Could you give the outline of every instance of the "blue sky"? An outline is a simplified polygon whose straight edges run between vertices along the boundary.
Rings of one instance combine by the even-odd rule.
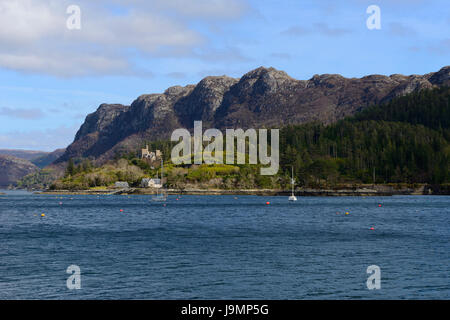
[[[0,0],[0,148],[13,148],[51,151],[69,144],[87,114],[95,111],[101,103],[116,103],[129,104],[141,94],[162,92],[169,86],[196,83],[208,75],[226,75],[238,77],[259,66],[274,67],[285,71],[296,79],[310,79],[314,74],[338,73],[348,77],[359,77],[370,74],[422,74],[436,71],[450,63],[450,7],[448,1],[423,0],[344,0],[340,1],[322,0],[271,1],[265,0],[131,0],[127,1],[115,0],[61,0]],[[78,5],[81,10],[81,30],[68,30],[66,26],[67,15],[66,10],[69,5]],[[381,8],[381,30],[370,30],[366,27],[367,7],[374,4]]]

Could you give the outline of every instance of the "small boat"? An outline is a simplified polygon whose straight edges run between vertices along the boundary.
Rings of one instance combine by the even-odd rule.
[[[161,188],[157,190],[157,195],[152,197],[152,201],[159,202],[165,202],[167,199],[167,192],[164,187],[163,180],[163,160],[161,157]]]
[[[291,167],[292,171],[291,175],[291,179],[292,191],[291,196],[289,196],[288,200],[291,201],[297,201],[297,197],[294,194],[294,187],[295,181],[293,177],[293,167]]]

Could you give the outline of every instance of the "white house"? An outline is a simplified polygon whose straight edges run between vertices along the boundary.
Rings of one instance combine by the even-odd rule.
[[[161,188],[162,186],[162,184],[161,179],[157,178],[143,178],[141,181],[141,187],[146,188]]]

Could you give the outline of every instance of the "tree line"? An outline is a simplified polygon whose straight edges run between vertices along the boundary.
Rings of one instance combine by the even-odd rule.
[[[327,126],[317,123],[284,127],[280,133],[281,166],[285,168],[293,166],[301,183],[305,185],[316,184],[323,180],[327,183],[348,182],[379,183],[448,183],[450,178],[449,174],[450,152],[450,111],[449,104],[450,100],[449,87],[429,90],[424,90],[394,99],[385,104],[370,107],[353,116]]]

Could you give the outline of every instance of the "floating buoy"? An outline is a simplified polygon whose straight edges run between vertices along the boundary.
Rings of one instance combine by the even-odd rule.
[[[59,202],[59,205],[62,205],[62,202]]]
[[[123,212],[123,209],[120,209],[120,212]]]
[[[45,214],[43,213],[42,212],[41,217],[45,217]]]
[[[345,215],[349,215],[349,212],[346,212]]]
[[[270,202],[266,202],[266,205],[270,205]]]
[[[379,203],[378,207],[382,207],[381,203],[380,205]]]
[[[375,230],[374,227],[371,227],[370,230]]]

